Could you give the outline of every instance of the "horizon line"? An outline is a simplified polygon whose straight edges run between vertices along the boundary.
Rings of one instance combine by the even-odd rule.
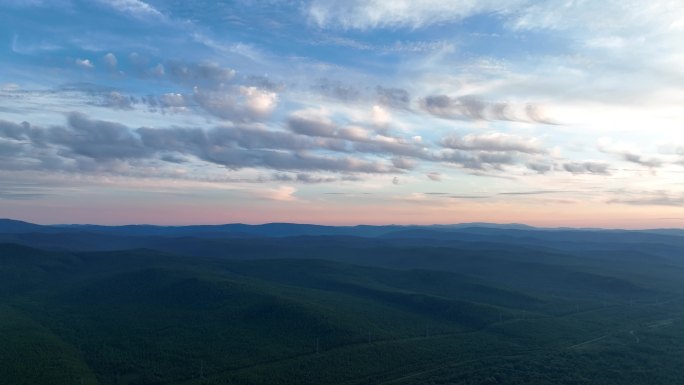
[[[312,223],[286,222],[273,222],[251,223],[236,222],[216,223],[184,224],[165,224],[143,223],[109,224],[85,223],[39,223],[26,220],[11,218],[0,218],[0,221],[12,221],[41,226],[88,226],[111,227],[141,226],[160,227],[183,227],[206,226],[223,226],[232,225],[255,226],[278,225],[316,226],[323,227],[344,228],[359,227],[363,226],[368,227],[425,227],[456,226],[473,225],[473,227],[502,226],[516,226],[527,227],[531,229],[550,230],[610,230],[633,231],[666,230],[680,230],[684,231],[684,227],[661,227],[657,228],[649,227],[627,229],[629,228],[590,226],[539,226],[518,222],[499,223],[495,222],[463,222],[419,224],[415,223],[411,224],[398,224],[394,223],[382,224],[363,224],[365,223],[340,225]]]

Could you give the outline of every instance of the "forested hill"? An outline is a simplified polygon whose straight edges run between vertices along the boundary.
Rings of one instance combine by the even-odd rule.
[[[547,384],[677,384],[684,375],[680,358],[684,351],[684,238],[676,231],[632,231],[577,229],[538,229],[515,225],[333,227],[283,224],[174,227],[134,226],[42,226],[2,220],[0,230],[0,382],[10,384]]]

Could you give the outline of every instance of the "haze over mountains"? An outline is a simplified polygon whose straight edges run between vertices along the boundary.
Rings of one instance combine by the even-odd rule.
[[[63,249],[89,251],[123,250],[134,248],[147,248],[170,252],[178,251],[177,247],[192,255],[198,254],[225,255],[225,245],[232,243],[238,244],[249,243],[265,245],[330,243],[358,247],[394,244],[403,245],[408,244],[438,246],[483,247],[487,245],[515,245],[536,248],[550,247],[564,250],[615,247],[623,250],[627,244],[633,249],[658,253],[660,249],[668,250],[684,245],[684,230],[678,229],[625,230],[601,229],[538,228],[520,224],[466,223],[462,224],[422,226],[417,225],[401,226],[397,225],[377,226],[329,226],[305,224],[273,223],[258,225],[235,224],[180,226],[131,225],[119,226],[79,225],[40,225],[8,219],[0,219],[0,242],[9,242],[58,250]]]
[[[209,237],[214,236],[244,236],[248,235],[272,237],[335,235],[343,235],[365,237],[377,237],[397,235],[403,236],[412,234],[433,237],[439,234],[473,232],[476,228],[480,231],[506,232],[512,235],[525,236],[534,231],[573,232],[577,234],[584,232],[596,232],[620,234],[627,233],[684,235],[684,229],[673,228],[665,229],[626,230],[618,229],[556,227],[552,228],[538,227],[515,223],[503,224],[479,222],[451,224],[419,225],[372,225],[338,226],[290,223],[271,223],[255,225],[238,223],[214,225],[201,225],[167,226],[142,224],[113,226],[85,224],[68,224],[40,225],[18,220],[4,218],[0,220],[0,233],[59,233],[86,232],[125,235],[152,236],[175,236],[179,235]]]

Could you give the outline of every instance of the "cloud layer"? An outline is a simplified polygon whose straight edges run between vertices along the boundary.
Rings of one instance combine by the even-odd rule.
[[[219,189],[243,204],[252,197],[265,207],[282,209],[320,202],[341,207],[339,212],[364,213],[369,206],[402,222],[428,210],[431,215],[468,215],[477,220],[479,213],[517,213],[520,222],[544,206],[572,218],[605,210],[614,217],[650,215],[646,208],[678,210],[684,160],[681,107],[684,102],[684,8],[672,1],[604,0],[581,2],[515,0],[337,1],[199,2],[190,6],[175,2],[134,0],[94,1],[57,0],[1,3],[0,10],[6,17],[0,28],[8,43],[0,48],[0,201],[0,209],[10,209],[9,202],[44,201],[47,207],[60,207],[63,198],[49,190],[54,178],[63,178],[57,190],[79,185],[72,191],[86,202],[102,192],[80,182],[89,178],[128,190],[120,205],[141,205],[145,195],[178,183],[206,198]],[[445,194],[429,194],[437,185]],[[24,184],[27,173],[34,184]]]

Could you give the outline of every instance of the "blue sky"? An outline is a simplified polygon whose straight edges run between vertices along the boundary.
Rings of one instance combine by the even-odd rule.
[[[684,112],[684,8],[676,1],[545,1],[511,0],[277,1],[5,0],[0,3],[0,205],[0,216],[50,223],[202,223],[291,221],[339,224],[390,223],[522,222],[547,226],[684,227]]]

